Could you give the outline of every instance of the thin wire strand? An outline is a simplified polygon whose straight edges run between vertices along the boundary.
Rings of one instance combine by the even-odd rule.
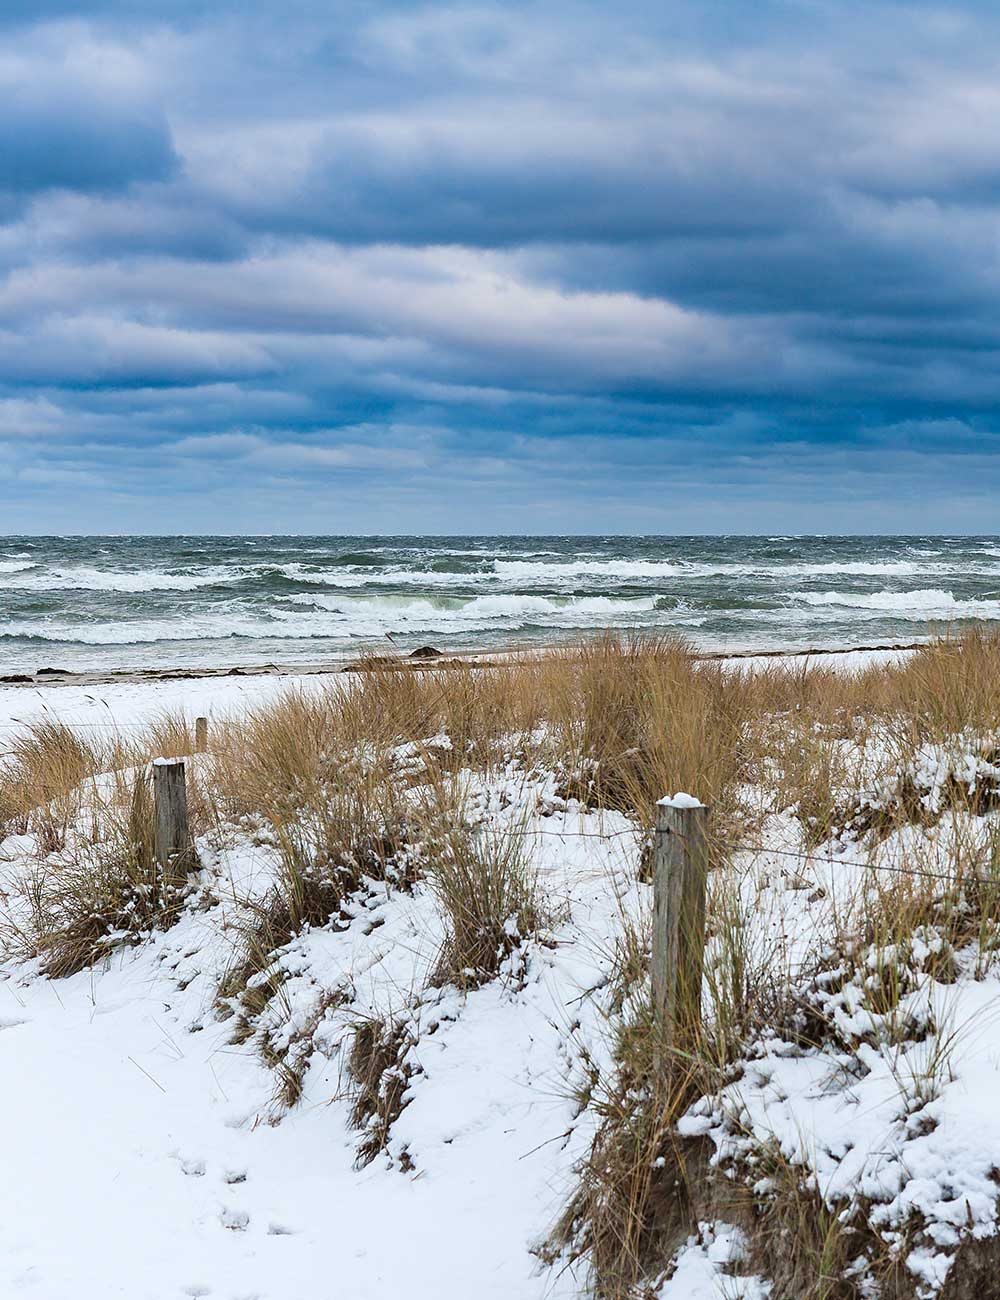
[[[844,866],[862,870],[885,871],[955,884],[960,883],[972,883],[1000,889],[1000,874],[993,879],[957,873],[951,874],[930,871],[914,866],[847,859],[831,855],[826,856],[788,849],[774,848],[761,845],[742,845],[736,852],[787,857],[801,861],[821,863],[828,866]],[[607,840],[629,835],[644,837],[644,832],[639,828],[630,828],[620,831],[601,833],[568,830],[560,832],[554,831],[524,829],[516,832],[526,836],[542,835],[560,838],[589,838]]]
[[[993,879],[976,876],[931,872],[918,867],[870,861],[862,862],[830,856],[826,857],[787,849],[767,848],[763,846],[746,846],[739,851],[789,857],[804,861],[824,863],[829,866],[838,865],[852,867],[864,870],[887,871],[955,884],[967,882],[1000,888],[1000,874]]]
[[[88,722],[67,720],[43,711],[38,717],[23,721],[0,722],[0,729],[9,730],[27,729],[41,721],[51,723],[71,729],[92,729],[97,728],[117,730],[124,729],[151,729],[157,725],[155,718],[149,722],[120,722],[98,721]]]
[[[844,866],[862,870],[885,871],[941,881],[947,883],[973,883],[1000,889],[1000,874],[994,879],[977,876],[931,872],[919,867],[869,861],[861,861],[760,845],[741,845],[736,852],[788,857],[802,861],[822,863],[828,866]],[[627,836],[638,837],[648,843],[648,834],[638,827],[611,832],[599,833],[569,830],[559,831],[525,828],[510,828],[509,832],[529,837],[540,836],[559,838],[579,838],[609,840]]]

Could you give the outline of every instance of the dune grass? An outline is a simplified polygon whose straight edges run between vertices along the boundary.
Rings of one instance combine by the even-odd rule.
[[[985,970],[1000,941],[1000,837],[988,817],[1000,804],[1000,639],[977,631],[920,649],[900,664],[843,673],[818,664],[731,666],[699,660],[678,639],[608,634],[568,650],[483,668],[403,665],[389,660],[313,691],[294,691],[213,727],[211,749],[189,765],[191,814],[198,834],[250,837],[275,867],[265,894],[241,900],[232,961],[219,991],[222,1004],[236,1012],[235,1039],[255,1037],[279,1077],[286,1106],[298,1100],[305,1058],[274,1051],[260,1019],[283,990],[276,954],[305,930],[351,924],[350,899],[368,889],[428,889],[438,903],[446,936],[432,980],[470,991],[508,969],[519,946],[545,934],[553,919],[516,823],[486,823],[466,805],[463,783],[513,770],[556,773],[560,794],[593,809],[623,812],[648,831],[656,799],[682,790],[713,808],[704,1022],[697,1039],[664,1068],[648,1006],[648,935],[634,917],[623,925],[609,1001],[613,1047],[611,1069],[589,1071],[582,1101],[597,1115],[596,1137],[550,1251],[588,1258],[596,1295],[616,1300],[634,1297],[719,1193],[698,1143],[678,1139],[677,1120],[694,1097],[714,1094],[767,1028],[780,1027],[790,1041],[819,1050],[837,1034],[809,980],[855,979],[883,1044],[904,1045],[915,1030],[900,1008],[922,978],[954,979],[955,953],[974,944]],[[154,754],[190,754],[195,744],[189,719],[163,715],[127,744],[44,720],[16,735],[0,770],[0,830],[33,838],[38,865],[25,885],[29,915],[1,936],[12,953],[37,956],[50,976],[67,975],[173,921],[183,899],[160,878],[152,853],[152,816],[146,765]],[[867,1227],[861,1204],[831,1208],[780,1154],[762,1143],[757,1156],[770,1190],[727,1210],[744,1222],[781,1295],[827,1300],[855,1295],[844,1277],[859,1242],[885,1278],[898,1266]],[[859,859],[893,846],[895,869],[865,874],[856,899],[832,908],[813,951],[803,954],[753,941],[754,924],[774,882],[733,866],[739,853],[757,848],[768,817],[797,827],[803,851],[848,842]],[[375,1017],[357,1025],[349,1065],[364,1161],[383,1149],[403,1101],[412,1042],[401,1020]],[[903,1104],[919,1111],[943,1084],[954,1042],[948,1025],[927,1023],[924,1073],[899,1079]]]

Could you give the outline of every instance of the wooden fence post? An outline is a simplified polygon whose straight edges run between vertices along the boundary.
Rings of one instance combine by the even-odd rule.
[[[654,922],[652,952],[652,984],[654,1015],[661,1037],[661,1044],[665,1051],[688,1044],[700,1023],[705,921],[709,809],[688,795],[679,795],[661,800],[657,806],[654,852]]]
[[[187,873],[191,855],[191,843],[188,824],[184,760],[159,758],[153,761],[153,789],[155,812],[155,854],[164,878],[175,883],[182,882]]]
[[[208,745],[208,721],[207,717],[197,717],[195,721],[195,752],[199,753],[206,752]]]

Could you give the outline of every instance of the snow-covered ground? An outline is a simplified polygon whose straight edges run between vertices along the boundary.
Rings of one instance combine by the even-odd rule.
[[[963,1243],[994,1240],[999,1230],[1000,1119],[994,1102],[1000,1085],[1000,983],[993,923],[940,923],[907,927],[872,917],[886,904],[905,914],[908,884],[897,897],[890,891],[900,879],[928,889],[927,898],[948,896],[956,861],[965,861],[965,885],[948,905],[961,908],[982,884],[995,900],[1000,878],[989,865],[997,840],[994,818],[946,812],[932,829],[904,826],[870,852],[854,841],[831,841],[804,860],[797,824],[786,814],[769,820],[762,838],[768,849],[736,854],[731,866],[750,925],[750,963],[758,980],[791,988],[800,1014],[806,1011],[825,1028],[804,1046],[794,1015],[762,1032],[733,1071],[731,1084],[695,1103],[679,1125],[681,1135],[711,1137],[716,1167],[744,1180],[757,1167],[766,1191],[769,1148],[779,1153],[849,1225],[861,1214],[890,1246],[899,1249],[919,1297],[939,1295]],[[939,764],[924,785],[927,809],[939,810],[946,764]]]
[[[535,820],[534,855],[558,920],[545,944],[529,944],[514,976],[459,995],[454,988],[419,994],[442,937],[441,917],[430,891],[419,885],[412,895],[375,885],[348,929],[309,933],[284,952],[289,1025],[311,1024],[313,1050],[301,1102],[276,1123],[275,1080],[251,1043],[233,1045],[233,1020],[219,1020],[215,1007],[219,980],[233,954],[235,901],[262,889],[273,865],[266,850],[243,841],[217,853],[202,844],[205,887],[219,900],[138,948],[118,949],[103,966],[55,982],[32,974],[30,967],[7,967],[0,990],[0,1100],[8,1120],[0,1227],[0,1295],[29,1293],[51,1300],[209,1296],[263,1300],[383,1297],[568,1297],[580,1294],[571,1272],[557,1278],[531,1254],[568,1195],[573,1162],[590,1136],[569,1099],[578,1038],[600,1037],[587,994],[606,979],[618,908],[633,905],[637,837],[629,833],[597,841],[598,817],[569,810]],[[375,1011],[410,1016],[419,1027],[410,1102],[394,1126],[389,1156],[356,1170],[358,1135],[350,1126],[341,1052],[359,1018]],[[16,873],[16,844],[8,840],[5,872]],[[406,1148],[410,1169],[402,1173],[391,1156]],[[316,1011],[333,993],[339,1002],[317,1019]]]
[[[192,718],[198,716],[219,717],[238,713],[292,689],[315,690],[338,679],[336,675],[277,676],[273,675],[210,677],[105,683],[97,685],[0,686],[0,749],[5,735],[22,728],[21,724],[44,715],[95,731],[120,729],[124,733],[136,726],[146,725],[159,714],[181,712]]]
[[[641,836],[622,814],[596,814],[558,796],[554,778],[511,768],[490,781],[470,774],[474,806],[491,826],[522,835],[548,905],[549,924],[514,953],[499,978],[465,991],[428,981],[445,933],[440,905],[425,882],[406,892],[372,880],[353,898],[348,925],[305,932],[277,954],[283,989],[254,1024],[257,1037],[236,1044],[233,1019],[219,1018],[219,982],[232,960],[247,899],[262,895],[276,868],[274,851],[243,832],[201,842],[201,889],[172,928],[69,978],[48,980],[33,961],[0,968],[0,1103],[6,1120],[0,1244],[0,1296],[26,1294],[49,1300],[153,1300],[201,1296],[240,1300],[364,1300],[399,1295],[411,1300],[580,1300],[587,1293],[583,1266],[543,1265],[536,1251],[567,1202],[600,1119],[579,1101],[584,1062],[613,1071],[611,984],[623,921],[649,911],[651,890],[637,879]],[[936,823],[888,836],[875,857],[853,841],[830,842],[802,861],[802,825],[786,811],[763,820],[760,848],[737,854],[728,869],[746,918],[749,961],[789,983],[830,1028],[824,1043],[804,1045],[782,1027],[760,1034],[719,1091],[694,1103],[680,1130],[711,1138],[720,1170],[741,1178],[771,1143],[834,1209],[862,1207],[887,1242],[901,1245],[920,1295],[938,1295],[962,1242],[995,1237],[1000,1159],[1000,984],[986,946],[970,940],[940,961],[945,939],[928,928],[903,952],[862,945],[849,962],[821,961],[866,885],[916,861],[924,869],[960,830],[988,850],[996,815],[960,821],[941,807],[941,791],[952,773],[981,779],[986,768],[927,753],[910,774]],[[0,726],[12,729],[40,711],[86,727],[136,724],[166,710],[220,717],[294,687],[320,689],[325,679],[260,677],[0,691]],[[373,1016],[399,1021],[408,1037],[406,1098],[383,1153],[361,1169],[345,1061],[357,1026]],[[742,1236],[732,1225],[703,1223],[660,1280],[659,1300],[765,1300],[768,1283],[743,1262]],[[35,860],[26,836],[0,844],[5,912],[16,919]],[[257,1050],[263,1033],[302,1066],[303,1096],[290,1108],[275,1101],[276,1078]],[[906,973],[900,1001],[879,1014],[870,995],[888,962]],[[872,786],[874,802],[892,792]]]

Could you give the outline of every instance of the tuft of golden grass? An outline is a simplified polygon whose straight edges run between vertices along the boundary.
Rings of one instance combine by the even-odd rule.
[[[326,747],[316,742],[309,759],[293,769],[283,728],[267,738],[276,745],[272,751],[263,745],[253,754],[252,802],[238,804],[245,810],[252,808],[258,819],[261,840],[276,850],[277,868],[273,884],[262,900],[243,900],[244,919],[236,928],[237,940],[231,962],[219,990],[220,1001],[238,1000],[239,1016],[234,1036],[240,1042],[254,1033],[254,1022],[280,989],[284,978],[273,970],[275,953],[306,929],[343,923],[345,900],[372,880],[408,889],[413,879],[406,851],[408,828],[397,786],[390,780],[387,765],[370,753],[332,758]],[[267,737],[258,714],[251,722],[258,736]],[[276,767],[266,767],[267,757],[273,753]],[[278,715],[284,725],[289,715],[282,709]]]
[[[211,785],[222,814],[233,821],[250,816],[293,816],[336,751],[337,733],[332,702],[325,693],[315,695],[292,689],[277,698],[239,718],[222,721],[214,727],[210,769]]]
[[[141,942],[154,928],[169,925],[179,911],[184,891],[170,887],[162,878],[154,854],[154,811],[149,779],[141,770],[129,780],[121,780],[109,800],[102,800],[94,815],[98,823],[93,839],[79,837],[62,852],[60,861],[37,873],[30,932],[16,936],[20,950],[41,957],[44,971],[54,978],[69,975],[105,957],[116,944]]]
[[[90,742],[60,721],[44,718],[16,733],[10,745],[6,763],[0,772],[0,829],[22,833],[34,831],[43,852],[55,852],[63,846],[67,831],[80,811],[83,783],[101,769],[99,756]]]
[[[196,749],[195,728],[190,718],[181,711],[164,711],[154,718],[145,729],[138,747],[143,758],[170,757],[183,757],[194,754]]]
[[[545,922],[545,910],[537,877],[528,864],[524,839],[518,828],[470,828],[450,825],[439,836],[424,861],[424,871],[447,919],[447,933],[435,976],[436,981],[454,983],[461,987],[478,984],[496,975],[523,940],[537,934]]]
[[[949,636],[924,646],[899,667],[884,675],[870,670],[865,676],[880,712],[887,715],[898,714],[909,723],[907,740],[940,740],[961,734],[994,736],[1000,726],[1000,696],[996,685],[1000,675],[1000,635],[987,629],[973,627],[956,636]]]
[[[743,714],[749,691],[740,675],[725,672],[718,664],[696,662],[687,645],[678,639],[607,634],[579,648],[574,654],[545,664],[542,676],[542,715],[548,724],[554,761],[565,776],[565,791],[597,807],[614,808],[635,814],[646,828],[652,826],[656,800],[679,791],[693,793],[714,808],[713,831],[722,846],[741,823],[738,788],[749,760]]]

